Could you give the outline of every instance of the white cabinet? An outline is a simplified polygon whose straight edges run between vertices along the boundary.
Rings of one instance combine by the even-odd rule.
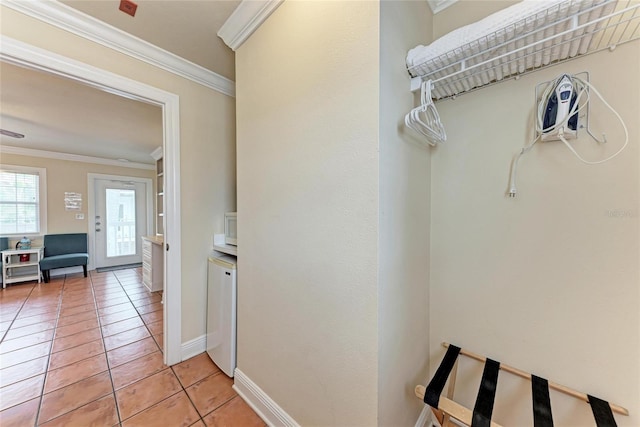
[[[229,377],[233,377],[236,364],[236,309],[237,293],[236,270],[236,258],[228,256],[215,257],[209,257],[208,278],[207,309],[207,324],[206,347],[207,352],[216,365]]]
[[[2,261],[3,289],[8,284],[27,281],[37,280],[39,284],[41,280],[41,273],[39,263],[43,256],[43,247],[35,247],[31,249],[6,250],[2,251]]]
[[[161,238],[155,237],[143,237],[142,248],[142,258],[143,284],[152,292],[160,291],[163,290],[163,266],[164,262],[163,257],[163,242]]]

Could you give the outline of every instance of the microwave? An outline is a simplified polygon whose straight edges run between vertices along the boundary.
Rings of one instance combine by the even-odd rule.
[[[230,212],[225,214],[225,227],[224,225],[225,233],[225,244],[237,246],[237,212]]]

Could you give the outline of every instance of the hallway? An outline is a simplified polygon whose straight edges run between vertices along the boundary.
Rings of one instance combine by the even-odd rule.
[[[150,293],[142,284],[140,268],[101,273],[91,272],[87,279],[80,274],[54,278],[47,284],[30,283],[10,286],[0,292],[0,423],[3,427],[16,426],[191,426],[265,426],[263,422],[231,388],[233,381],[221,372],[204,353],[172,367],[165,366],[162,361],[163,313],[160,293]]]

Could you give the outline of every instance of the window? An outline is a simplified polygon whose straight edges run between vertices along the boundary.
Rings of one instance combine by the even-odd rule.
[[[0,169],[0,235],[29,235],[46,233],[46,169],[16,166],[2,165]]]

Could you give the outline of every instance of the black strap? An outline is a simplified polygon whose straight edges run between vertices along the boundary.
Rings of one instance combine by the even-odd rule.
[[[458,347],[450,344],[442,361],[436,372],[425,390],[424,402],[434,408],[438,408],[440,396],[461,349]]]
[[[553,427],[553,423],[550,399],[549,392],[548,381],[532,374],[531,376],[532,390],[533,409],[534,423],[534,427]]]
[[[615,420],[609,403],[594,396],[588,395],[588,399],[591,406],[592,410],[596,423],[597,427],[618,427]]]
[[[481,382],[474,408],[471,427],[490,427],[497,385],[500,363],[491,359],[487,358],[485,364]]]

